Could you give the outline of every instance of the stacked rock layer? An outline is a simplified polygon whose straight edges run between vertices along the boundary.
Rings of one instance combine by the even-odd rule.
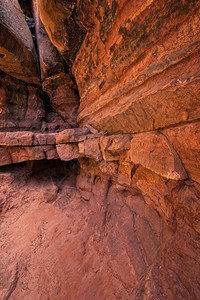
[[[0,227],[0,298],[4,300],[34,299],[41,300],[143,299],[200,299],[200,256],[199,245],[200,223],[200,56],[200,2],[196,0],[150,0],[146,1],[126,0],[83,1],[47,0],[20,1],[16,0],[0,0]]]

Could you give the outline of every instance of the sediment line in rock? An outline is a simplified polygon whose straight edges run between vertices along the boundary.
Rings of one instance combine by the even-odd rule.
[[[45,133],[45,134],[29,132],[0,132],[0,148],[1,156],[0,165],[5,165],[27,161],[47,159],[47,160],[59,158],[64,161],[68,161],[82,157],[92,158],[96,161],[104,161],[109,162],[116,161],[127,166],[131,170],[136,165],[141,165],[166,178],[177,180],[183,180],[187,178],[187,174],[178,155],[164,135],[156,133],[142,134],[137,136],[124,134],[107,136],[102,132],[93,133],[87,128],[67,129],[58,133]]]

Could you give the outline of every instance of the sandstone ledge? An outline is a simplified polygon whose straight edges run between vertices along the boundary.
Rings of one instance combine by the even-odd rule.
[[[134,135],[123,134],[107,136],[101,132],[91,133],[91,129],[87,128],[77,128],[73,129],[67,129],[58,133],[35,133],[27,131],[15,132],[0,132],[0,166],[22,162],[26,161],[60,159],[64,161],[69,161],[83,157],[90,158],[100,162],[103,161],[108,164],[114,162],[119,163],[119,173],[122,177],[121,181],[129,182],[131,179],[131,170],[136,166],[140,165],[150,170],[167,179],[179,180],[183,180],[187,178],[187,174],[178,155],[171,144],[168,141],[164,135],[153,133]],[[124,180],[123,172],[128,173],[128,178]]]

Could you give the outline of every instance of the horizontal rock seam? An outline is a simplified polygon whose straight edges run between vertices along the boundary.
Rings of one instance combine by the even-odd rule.
[[[64,161],[69,161],[83,157],[94,159],[96,161],[104,161],[108,162],[117,161],[121,164],[125,163],[131,166],[140,165],[168,179],[179,180],[183,180],[187,178],[187,174],[178,155],[164,135],[156,133],[152,133],[136,135],[121,134],[106,136],[104,132],[91,133],[90,128],[83,128],[67,129],[58,133],[36,133],[27,131],[11,132],[0,132],[0,166],[29,161],[40,160],[45,159],[49,160],[54,159],[60,159]]]

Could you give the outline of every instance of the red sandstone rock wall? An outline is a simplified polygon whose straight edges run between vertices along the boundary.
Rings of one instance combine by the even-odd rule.
[[[121,1],[115,0],[95,1],[34,0],[32,9],[29,2],[20,1],[27,15],[35,17],[40,77],[37,73],[35,53],[28,29],[17,1],[0,1],[0,87],[0,294],[2,300],[34,299],[49,300],[131,299],[136,300],[149,299],[200,299],[200,256],[199,245],[200,223],[200,155],[199,62],[200,24],[199,15],[200,3],[196,0],[178,0]],[[78,120],[79,128],[77,128],[77,109],[80,101]],[[10,7],[10,15],[4,7]]]
[[[21,9],[18,0],[1,0],[0,3],[0,69],[12,76],[31,84],[40,85],[36,61],[36,57],[32,38]]]
[[[99,129],[106,129],[109,133],[124,132],[130,133],[147,131],[177,124],[181,122],[192,121],[199,118],[199,105],[198,101],[199,91],[199,1],[164,1],[160,0],[143,2],[144,1],[119,1],[105,1],[95,7],[94,22],[94,27],[89,30],[86,38],[79,51],[73,66],[73,70],[81,97],[79,113],[79,120],[81,124],[88,123]]]

